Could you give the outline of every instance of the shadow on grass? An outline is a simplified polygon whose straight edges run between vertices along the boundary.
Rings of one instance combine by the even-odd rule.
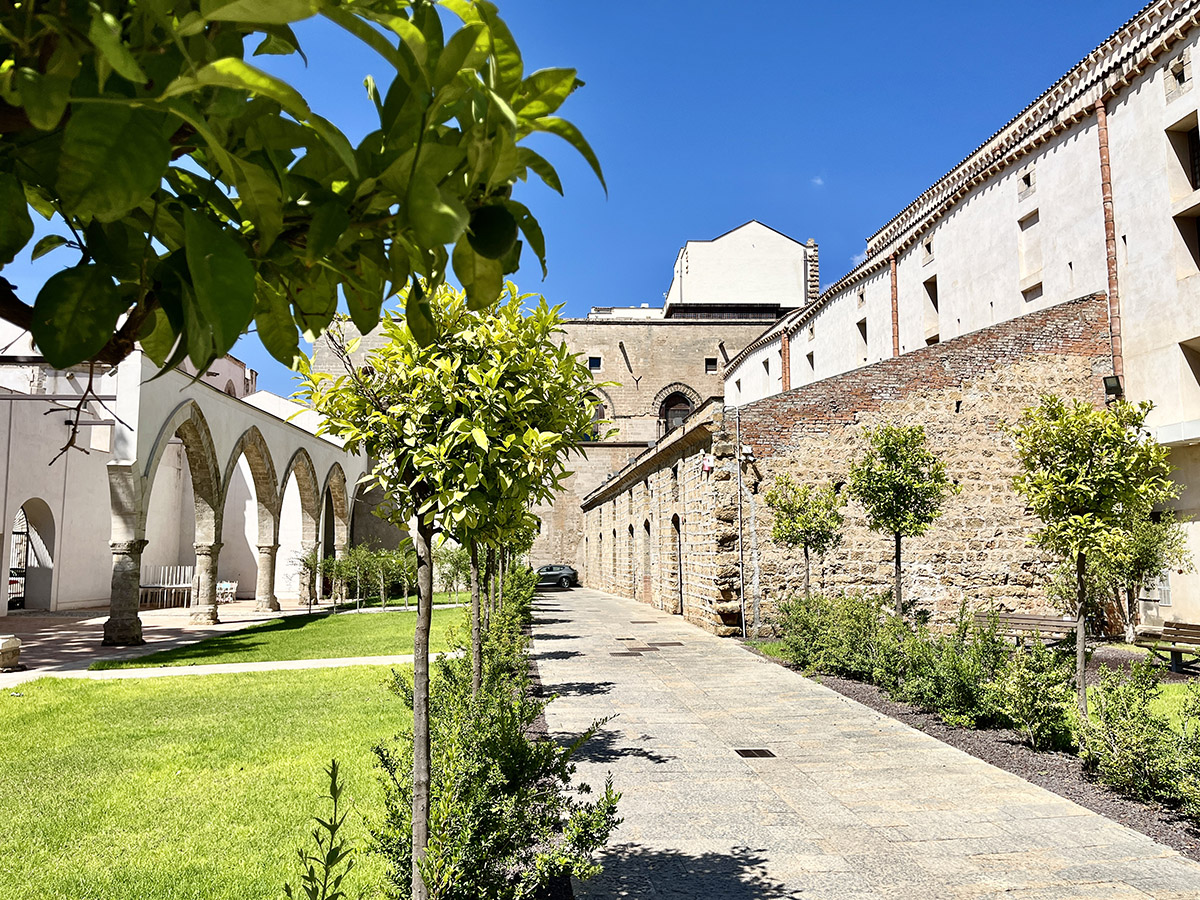
[[[326,619],[335,614],[329,611],[323,611],[272,620],[237,631],[211,637],[185,646],[159,651],[143,656],[119,660],[102,660],[92,665],[91,669],[125,668],[134,665],[150,667],[172,662],[187,661],[201,661],[216,655],[250,652],[266,644],[273,635],[299,631],[315,622]]]
[[[599,877],[582,884],[576,892],[576,898],[655,898],[681,896],[727,900],[778,900],[782,898],[801,898],[803,893],[789,889],[766,874],[766,858],[759,851],[737,846],[727,853],[688,853],[676,850],[653,850],[632,845],[618,845],[603,851],[598,858],[605,870]]]

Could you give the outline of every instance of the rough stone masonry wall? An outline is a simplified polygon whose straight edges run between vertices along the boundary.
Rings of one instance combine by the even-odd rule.
[[[1051,562],[1028,543],[1036,523],[1010,485],[1017,468],[1010,438],[1003,428],[1047,392],[1103,404],[1103,375],[1113,372],[1105,295],[1096,295],[1046,309],[949,341],[749,404],[741,410],[741,442],[754,448],[755,461],[745,467],[744,514],[752,526],[746,536],[747,604],[759,613],[759,626],[768,631],[776,600],[803,587],[803,557],[770,541],[772,517],[763,500],[778,473],[787,472],[798,482],[846,481],[851,460],[863,453],[866,429],[884,423],[924,425],[930,447],[945,460],[948,474],[961,485],[961,493],[948,499],[942,516],[924,536],[905,539],[902,553],[904,594],[945,622],[965,599],[970,606],[1051,614],[1044,587]],[[892,538],[868,530],[861,506],[852,500],[845,509],[846,523],[842,544],[814,566],[814,584],[829,589],[889,590],[893,579]]]

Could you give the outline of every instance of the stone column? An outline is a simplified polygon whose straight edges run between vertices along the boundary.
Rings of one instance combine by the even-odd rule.
[[[142,553],[148,542],[144,538],[130,541],[113,541],[110,545],[113,556],[110,601],[110,615],[104,625],[103,645],[139,645],[144,643],[141,623],[138,615],[139,605],[140,570]]]
[[[280,610],[280,605],[274,594],[274,590],[278,544],[258,545],[258,563],[256,583],[256,604],[255,609],[260,612]]]
[[[340,586],[340,593],[336,598],[336,602],[343,603],[348,602],[350,586],[350,578],[342,578],[340,585],[335,581],[332,589],[336,592]],[[346,555],[348,548],[348,544],[335,544],[334,551],[335,559],[343,559]]]
[[[196,556],[196,565],[190,622],[197,624],[219,624],[216,594],[218,561],[221,542],[209,543],[198,543],[194,545]]]

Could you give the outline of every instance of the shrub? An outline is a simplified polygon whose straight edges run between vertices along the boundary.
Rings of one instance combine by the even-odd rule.
[[[511,594],[506,587],[504,610],[493,616],[484,648],[484,677],[479,696],[472,696],[470,657],[437,660],[430,690],[432,769],[429,843],[420,869],[432,896],[452,900],[485,897],[501,900],[536,897],[553,881],[569,876],[588,878],[600,870],[593,857],[619,822],[615,810],[619,797],[609,781],[594,800],[588,785],[575,783],[572,755],[590,733],[566,746],[528,734],[546,704],[530,697],[523,625],[528,619],[534,579],[519,571],[512,571]],[[412,857],[411,832],[411,734],[375,749],[383,777],[385,809],[382,821],[371,825],[377,849],[388,861],[387,897],[409,898]],[[406,678],[394,675],[392,689],[407,697],[412,687]]]
[[[1086,769],[1095,773],[1099,779],[1121,793],[1146,800],[1170,800],[1176,797],[1178,776],[1176,752],[1179,739],[1166,717],[1152,712],[1150,706],[1161,692],[1159,667],[1148,658],[1133,664],[1127,676],[1106,666],[1101,669],[1099,686],[1095,689],[1094,709],[1088,720],[1079,724],[1080,753]]]
[[[802,595],[780,602],[778,610],[778,625],[781,635],[783,653],[786,659],[806,671],[814,671],[822,654],[826,632],[830,626],[831,604],[826,595],[815,593],[807,596]]]
[[[941,635],[930,634],[923,626],[918,626],[901,648],[904,656],[903,668],[898,687],[889,690],[896,698],[940,715],[948,724],[961,727],[975,727],[995,721],[998,717],[991,686],[1008,653],[1007,643],[999,636],[996,618],[983,625],[975,625],[964,602],[952,631]]]
[[[1178,744],[1179,750],[1177,755],[1180,774],[1176,788],[1185,813],[1200,822],[1200,682],[1193,682],[1188,686],[1181,712],[1181,731]]]
[[[1070,702],[1073,695],[1074,664],[1073,655],[1048,647],[1036,638],[1029,647],[1019,646],[1001,671],[994,687],[995,705],[1031,748],[1038,750],[1067,748],[1071,742]]]

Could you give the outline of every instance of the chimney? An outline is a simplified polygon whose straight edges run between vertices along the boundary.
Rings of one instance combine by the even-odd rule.
[[[819,258],[818,246],[815,239],[810,238],[806,243],[806,266],[807,274],[806,297],[806,305],[813,303],[818,297],[820,293]]]

